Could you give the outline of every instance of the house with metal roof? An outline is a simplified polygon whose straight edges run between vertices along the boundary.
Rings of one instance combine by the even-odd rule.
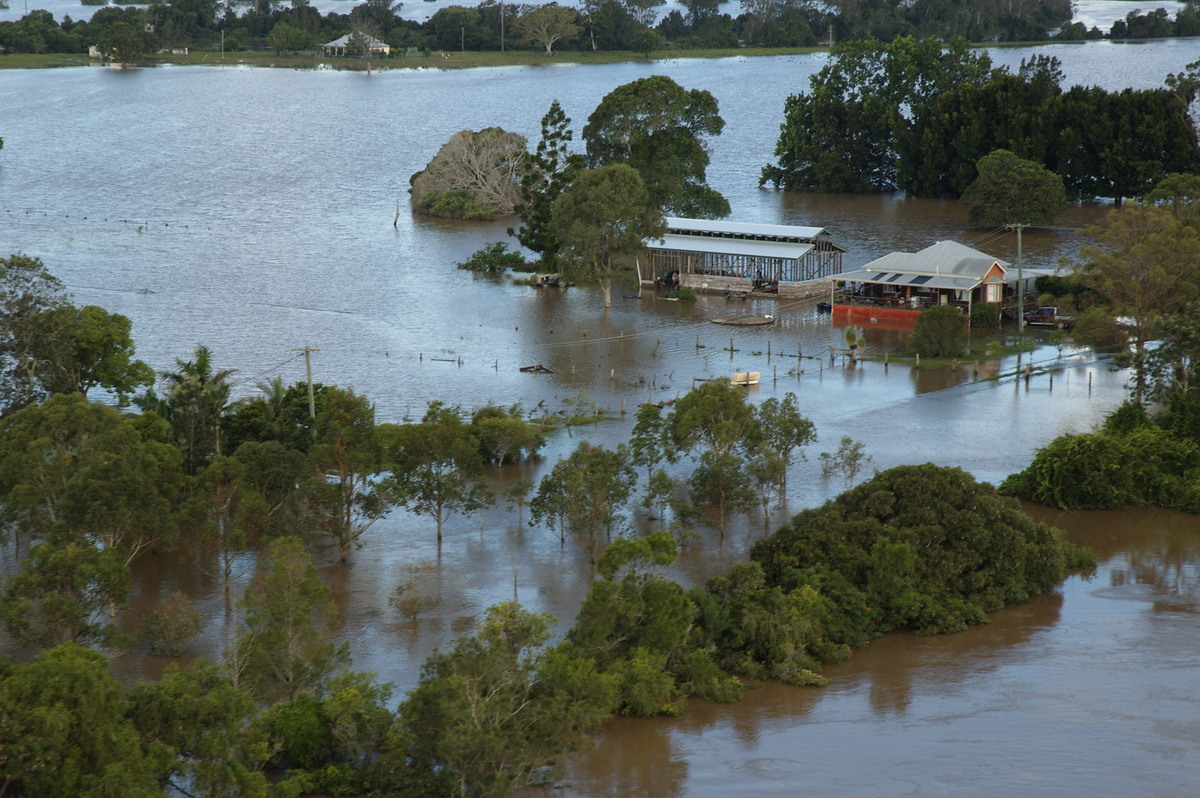
[[[343,36],[322,46],[326,57],[345,57],[349,52],[353,53],[358,43],[354,41],[355,34],[351,33]],[[390,55],[390,45],[384,42],[364,34],[359,34],[360,37],[365,38],[372,54],[379,55]]]
[[[669,217],[665,220],[667,232],[661,239],[646,241],[650,251],[648,270],[640,275],[642,283],[668,287],[686,286],[698,291],[719,292],[756,292],[786,296],[805,296],[827,292],[825,279],[840,274],[845,249],[835,244],[824,228],[692,219]]]
[[[919,311],[933,304],[945,304],[960,307],[969,315],[971,307],[980,304],[990,305],[1000,314],[1015,314],[1018,290],[1018,276],[1009,263],[954,241],[942,241],[915,253],[894,252],[877,259],[856,270],[842,273],[838,278],[844,287],[833,299],[833,316],[856,323],[883,319],[914,322]],[[1045,270],[1023,269],[1020,277],[1027,295],[1033,295],[1035,279]]]

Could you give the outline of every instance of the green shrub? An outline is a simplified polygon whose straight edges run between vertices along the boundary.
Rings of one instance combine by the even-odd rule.
[[[1143,425],[1120,431],[1064,435],[1038,451],[1027,469],[1010,476],[1000,486],[1002,491],[1022,498],[1067,510],[1102,509],[1141,506],[1173,508],[1191,512],[1200,512],[1200,445],[1152,425]]]
[[[182,651],[183,644],[200,633],[203,628],[202,616],[187,596],[181,592],[177,592],[148,617],[142,627],[142,638],[147,647],[153,652],[177,657]]]
[[[1086,553],[1066,541],[1062,532],[1026,517],[1017,504],[959,469],[928,465],[895,467],[844,493],[821,508],[800,513],[792,522],[752,548],[751,559],[762,566],[767,585],[779,585],[793,594],[812,581],[812,574],[824,571],[830,575],[810,586],[819,594],[831,584],[851,603],[835,620],[848,627],[842,634],[862,638],[905,627],[921,633],[953,632],[986,620],[986,613],[1050,590],[1071,570],[1087,563]],[[819,619],[839,610],[837,596],[826,595],[823,604],[813,604],[813,617]]]
[[[466,261],[457,264],[457,268],[475,272],[488,273],[499,273],[510,269],[518,271],[529,271],[530,266],[521,253],[509,251],[505,242],[494,242],[473,253]]]
[[[999,315],[992,306],[984,304],[972,306],[970,314],[970,326],[973,328],[989,328],[998,326],[1000,319]]]
[[[967,329],[964,317],[956,307],[948,305],[935,305],[919,313],[910,342],[917,354],[928,357],[954,357],[963,353],[967,343]]]
[[[495,217],[495,210],[489,206],[477,202],[467,189],[456,189],[428,195],[416,205],[419,212],[436,217],[475,220],[489,220]]]

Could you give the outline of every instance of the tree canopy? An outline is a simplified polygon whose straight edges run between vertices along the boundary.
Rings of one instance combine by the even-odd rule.
[[[964,40],[915,39],[905,36],[886,44],[870,39],[835,45],[831,62],[810,79],[809,92],[788,97],[774,163],[764,167],[760,182],[789,190],[871,193],[903,190],[916,196],[959,197],[977,178],[975,163],[1001,148],[1061,176],[1069,199],[1142,197],[1170,173],[1196,171],[1200,158],[1200,143],[1190,106],[1196,87],[1185,78],[1166,88],[1111,93],[1096,87],[1061,89],[1062,73],[1055,58],[1039,57],[1024,63],[1016,74],[992,66],[988,55],[970,50]]]
[[[685,90],[669,77],[653,76],[624,84],[606,95],[590,116],[583,132],[589,166],[594,168],[614,164],[627,164],[636,169],[655,204],[668,214],[700,218],[719,218],[729,215],[729,204],[725,198],[706,184],[706,176],[709,154],[706,138],[719,135],[724,126],[715,98],[705,90]]]
[[[598,282],[603,290],[605,308],[612,307],[611,285],[619,269],[629,267],[635,259],[646,252],[646,239],[661,237],[665,232],[662,214],[655,205],[648,189],[635,169],[621,162],[581,172],[555,202],[550,226],[559,245],[559,262],[564,273],[574,280]]]
[[[1042,226],[1051,224],[1055,216],[1068,206],[1062,178],[1034,162],[1019,157],[1007,150],[997,150],[978,161],[977,168],[978,178],[964,191],[962,199],[967,208],[969,222],[979,225],[1029,224]]]
[[[413,208],[430,215],[457,218],[486,219],[512,214],[520,199],[520,188],[526,156],[526,142],[523,136],[494,127],[477,131],[463,130],[455,134],[442,146],[426,168],[410,177]]]
[[[1090,234],[1097,237],[1098,245],[1085,246],[1079,253],[1084,260],[1078,269],[1080,282],[1104,298],[1111,316],[1129,318],[1133,342],[1132,364],[1135,373],[1137,401],[1143,400],[1146,382],[1145,352],[1155,321],[1184,310],[1200,296],[1200,235],[1195,228],[1185,225],[1164,207],[1134,205],[1111,210],[1100,224],[1089,229]]]

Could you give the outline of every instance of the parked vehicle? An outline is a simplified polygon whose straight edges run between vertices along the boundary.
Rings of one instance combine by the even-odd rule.
[[[1040,307],[1024,314],[1024,321],[1028,325],[1053,326],[1059,328],[1070,327],[1075,321],[1074,316],[1059,313],[1058,307]]]

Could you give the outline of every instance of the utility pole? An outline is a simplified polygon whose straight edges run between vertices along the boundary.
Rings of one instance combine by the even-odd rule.
[[[315,410],[315,398],[313,384],[311,358],[311,353],[321,351],[317,349],[306,346],[292,351],[303,351],[305,358],[308,399],[310,416],[313,422],[313,436],[316,437]]]
[[[460,52],[465,54],[465,26],[460,26]]]
[[[1017,235],[1017,255],[1018,289],[1017,293],[1018,301],[1017,317],[1018,323],[1018,331],[1022,334],[1025,326],[1024,319],[1024,292],[1022,262],[1022,232],[1024,228],[1030,226],[1026,224],[1010,224],[1009,228],[1015,230]]]
[[[505,12],[503,0],[499,3],[500,15],[500,34],[501,52],[505,52]]]

